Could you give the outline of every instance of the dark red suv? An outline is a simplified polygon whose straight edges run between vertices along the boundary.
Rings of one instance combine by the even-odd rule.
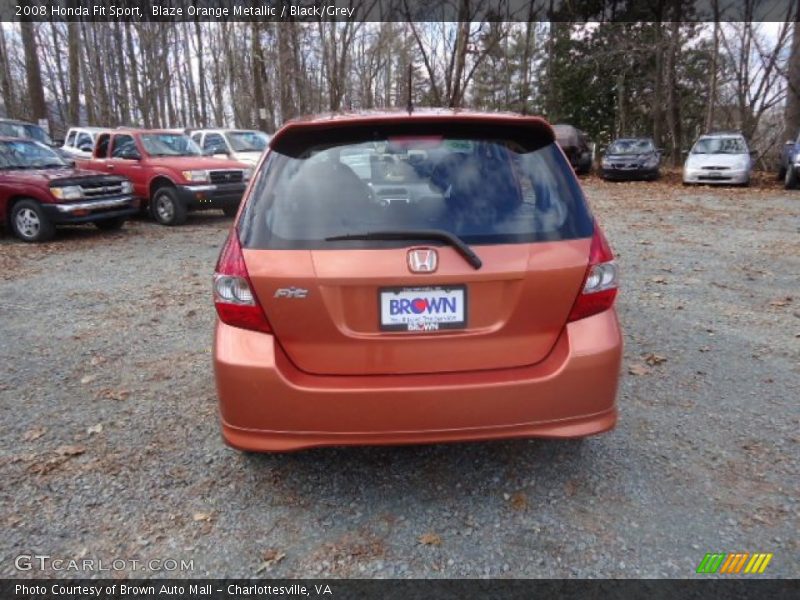
[[[125,178],[74,168],[50,148],[36,141],[17,138],[0,137],[0,219],[20,239],[26,242],[46,241],[54,236],[56,225],[93,222],[99,229],[120,229],[128,217],[138,211],[138,200],[133,197],[131,182]]]

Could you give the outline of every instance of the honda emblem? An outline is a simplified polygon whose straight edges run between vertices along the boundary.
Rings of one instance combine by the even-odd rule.
[[[431,273],[435,272],[438,266],[438,254],[436,250],[432,248],[418,248],[409,250],[407,257],[408,268],[411,272],[418,273]]]

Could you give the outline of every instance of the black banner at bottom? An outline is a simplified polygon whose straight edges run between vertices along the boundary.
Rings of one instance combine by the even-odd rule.
[[[786,600],[800,598],[800,583],[796,580],[752,580],[715,578],[684,580],[435,580],[247,580],[205,579],[183,580],[117,580],[111,579],[79,580],[0,580],[0,599],[5,600],[80,600],[101,599],[156,600],[170,598],[184,600],[260,599],[378,599],[382,600],[449,599],[474,599],[499,600],[525,598],[613,598],[657,600],[662,599],[755,599]]]

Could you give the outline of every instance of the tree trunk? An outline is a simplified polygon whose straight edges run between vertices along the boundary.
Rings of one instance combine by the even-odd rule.
[[[719,21],[720,13],[718,0],[713,0],[714,21],[713,30],[713,43],[708,90],[708,103],[705,124],[705,132],[713,131],[714,125],[715,109],[717,94],[718,66],[719,54],[719,33],[720,25]]]
[[[69,99],[68,103],[69,107],[68,111],[69,125],[78,125],[80,118],[80,30],[77,22],[69,22],[67,26],[68,28],[68,61],[69,83]]]
[[[254,63],[253,67],[254,79],[253,81],[257,128],[262,131],[268,131],[270,130],[265,113],[262,117],[262,112],[266,112],[264,88],[265,82],[265,61],[261,39],[261,31],[260,22],[255,20],[251,22],[252,28],[252,54]]]
[[[13,118],[17,115],[16,110],[15,92],[10,73],[10,63],[8,57],[7,49],[4,30],[0,25],[0,91],[3,95],[3,99],[6,115]]]
[[[682,143],[677,75],[677,57],[680,40],[680,23],[679,18],[675,18],[670,24],[670,37],[666,68],[668,81],[667,90],[667,118],[672,144],[671,154],[673,167],[679,166],[681,161],[681,147]]]
[[[793,139],[797,136],[800,129],[800,12],[800,0],[796,0],[796,10],[792,36],[791,49],[788,65],[788,69],[787,78],[788,82],[787,89],[787,97],[785,113],[785,135],[786,139]]]
[[[663,146],[663,101],[664,60],[664,42],[663,27],[660,19],[661,15],[659,13],[659,20],[654,24],[655,30],[655,41],[654,39],[655,55],[654,92],[651,110],[651,116],[653,127],[653,138],[655,145],[659,148]]]
[[[25,64],[26,78],[28,90],[28,99],[30,110],[30,117],[35,120],[47,118],[47,108],[43,88],[39,58],[34,25],[31,21],[22,21],[20,25],[25,58]]]

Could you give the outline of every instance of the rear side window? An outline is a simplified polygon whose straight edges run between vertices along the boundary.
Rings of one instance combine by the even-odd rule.
[[[305,249],[353,247],[385,247],[399,244],[391,241],[325,241],[333,236],[390,230],[444,229],[472,244],[522,243],[590,237],[593,230],[592,220],[573,172],[554,143],[530,151],[511,140],[449,138],[417,136],[313,147],[291,156],[273,150],[259,175],[240,224],[240,236],[246,248]]]
[[[86,147],[91,148],[93,144],[92,137],[88,133],[82,132],[78,135],[77,141],[75,145],[79,148],[84,148]]]
[[[138,153],[133,137],[129,135],[117,135],[114,139],[111,156],[115,158],[130,158],[130,156]]]
[[[108,156],[108,149],[110,138],[110,134],[104,134],[99,136],[97,140],[97,144],[95,150],[95,156],[99,158],[104,158]]]
[[[76,138],[76,133],[74,130],[70,130],[67,136],[65,144],[67,146],[74,146],[75,136]]]

